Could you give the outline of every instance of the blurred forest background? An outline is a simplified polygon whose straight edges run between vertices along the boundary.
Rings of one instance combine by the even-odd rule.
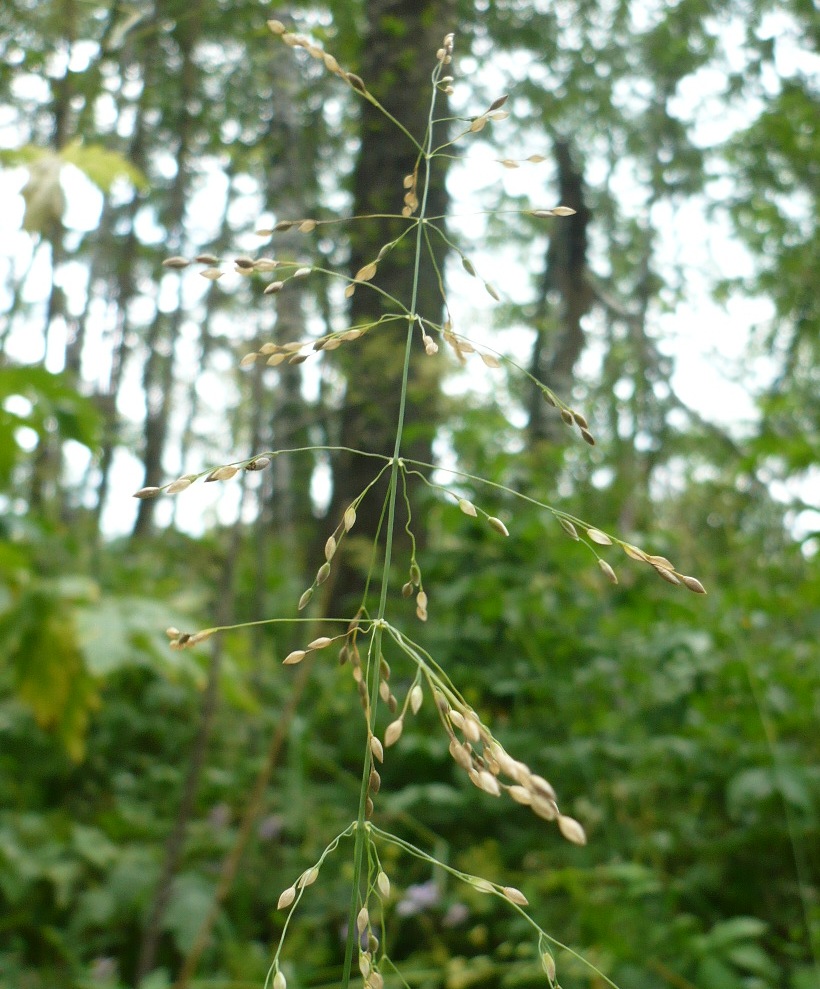
[[[305,636],[266,625],[216,637],[194,651],[170,652],[163,632],[291,615],[362,468],[337,454],[310,452],[278,457],[268,469],[159,500],[133,501],[134,490],[265,450],[346,443],[380,450],[392,422],[392,352],[366,340],[300,365],[239,370],[239,357],[263,343],[319,335],[365,317],[319,274],[297,281],[273,299],[231,270],[218,282],[161,267],[167,255],[269,253],[353,272],[384,243],[386,230],[361,224],[255,237],[278,220],[399,209],[412,154],[334,74],[273,38],[265,22],[274,16],[317,39],[416,131],[426,112],[434,54],[446,32],[456,32],[454,113],[475,116],[508,91],[510,118],[487,127],[448,173],[450,210],[502,210],[491,218],[451,222],[450,237],[497,286],[502,302],[480,304],[457,254],[443,255],[457,330],[508,353],[587,415],[598,445],[586,447],[520,374],[420,356],[407,427],[415,448],[555,505],[673,561],[708,587],[706,598],[670,586],[623,556],[607,555],[621,581],[614,587],[547,513],[481,486],[458,489],[510,526],[508,541],[442,502],[416,495],[430,619],[420,632],[410,602],[393,605],[515,756],[549,778],[590,839],[580,850],[528,812],[474,790],[457,774],[428,700],[385,764],[377,818],[458,867],[523,889],[540,924],[629,989],[815,989],[820,983],[820,576],[817,569],[820,414],[818,14],[811,0],[301,0],[286,5],[246,0],[5,0],[0,8],[0,178],[4,208],[0,270],[0,985],[9,989],[262,985],[283,918],[276,898],[355,815],[363,734],[354,682],[325,652],[295,673],[280,662]],[[411,860],[387,860],[395,894],[388,936],[411,987],[528,987],[546,985],[528,930],[504,905]],[[351,872],[339,852],[306,896],[285,950],[289,986],[336,985]],[[701,401],[675,368],[708,324]],[[563,989],[604,985],[566,953],[557,955]],[[578,212],[569,220],[538,220],[515,211],[564,203]],[[344,582],[336,581],[325,606],[343,610]],[[725,400],[705,372],[713,366],[726,378]],[[691,345],[673,315],[692,312]],[[448,207],[443,171],[434,194]]]

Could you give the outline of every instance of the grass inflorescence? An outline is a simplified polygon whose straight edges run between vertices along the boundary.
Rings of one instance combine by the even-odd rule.
[[[364,720],[361,784],[356,819],[329,843],[318,860],[282,890],[277,907],[287,914],[267,979],[274,989],[287,989],[281,962],[289,926],[307,890],[320,879],[325,862],[346,840],[352,840],[353,875],[342,985],[348,987],[356,964],[365,989],[380,989],[397,970],[386,947],[385,910],[393,888],[379,851],[388,845],[442,870],[478,891],[499,897],[528,920],[548,985],[558,988],[553,946],[562,946],[536,924],[522,891],[494,880],[461,872],[372,822],[381,786],[381,768],[391,748],[401,743],[405,728],[426,701],[433,705],[452,760],[471,783],[490,799],[509,799],[555,825],[563,838],[579,846],[587,841],[582,823],[560,812],[557,793],[542,775],[510,754],[425,647],[388,619],[398,505],[402,506],[410,549],[400,595],[414,600],[417,619],[427,622],[430,604],[416,548],[408,477],[418,480],[459,511],[502,538],[514,538],[514,518],[504,520],[486,511],[475,494],[468,497],[463,487],[496,489],[540,507],[568,537],[586,546],[607,581],[619,582],[614,567],[600,552],[616,546],[630,559],[651,568],[664,581],[697,593],[706,593],[697,579],[679,572],[667,558],[649,553],[588,522],[493,481],[451,469],[451,485],[440,484],[442,468],[403,457],[409,367],[412,359],[437,359],[444,348],[461,364],[476,358],[493,371],[505,366],[530,378],[560,419],[589,445],[596,443],[587,418],[504,354],[476,343],[456,328],[431,243],[441,239],[494,301],[501,297],[494,285],[479,274],[476,264],[444,231],[443,217],[427,216],[432,163],[439,157],[456,157],[452,148],[507,115],[507,96],[498,97],[482,114],[464,119],[437,116],[439,99],[452,93],[453,34],[447,34],[434,57],[427,133],[414,136],[380,104],[361,77],[345,70],[336,58],[308,38],[288,31],[282,22],[272,19],[267,25],[282,44],[301,49],[392,121],[414,150],[401,188],[395,192],[402,205],[391,219],[404,224],[400,234],[351,275],[321,267],[308,258],[296,260],[244,255],[224,260],[210,254],[168,257],[164,265],[181,272],[195,264],[203,278],[216,282],[230,267],[241,277],[258,280],[264,300],[275,300],[293,281],[311,277],[336,279],[347,299],[357,292],[379,292],[389,311],[369,323],[285,343],[265,342],[239,359],[240,367],[297,365],[345,346],[367,347],[368,338],[392,322],[407,326],[392,456],[344,448],[346,452],[374,459],[372,478],[324,537],[324,558],[313,579],[294,603],[294,615],[238,625],[296,622],[322,623],[322,632],[284,656],[283,665],[295,667],[314,654],[334,655],[355,682]],[[387,483],[381,530],[385,538],[374,545],[373,564],[358,610],[348,617],[305,619],[296,615],[310,606],[317,588],[327,581],[356,521],[360,504],[383,479]],[[135,492],[137,499],[180,494],[197,482],[228,482],[242,471],[264,471],[279,457],[340,448],[316,446],[265,451]],[[379,265],[402,239],[414,243],[410,298],[395,298],[379,286]],[[416,312],[422,252],[432,257],[445,315],[439,323]],[[294,230],[306,238],[344,222],[365,222],[366,217],[282,219],[257,233],[267,237]],[[384,651],[388,642],[410,669],[410,687],[396,697]],[[227,629],[216,627],[189,633],[167,629],[172,649],[189,648]],[[524,211],[536,220],[571,217],[574,210],[561,205]],[[433,135],[441,123],[451,123],[455,136],[436,146]],[[539,154],[522,160],[497,159],[504,169],[545,161]],[[378,550],[381,556],[381,578],[372,580]],[[411,346],[419,335],[424,357]]]

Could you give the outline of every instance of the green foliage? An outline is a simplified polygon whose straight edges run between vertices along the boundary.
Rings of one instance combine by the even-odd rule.
[[[108,193],[117,180],[129,181],[139,191],[147,188],[147,180],[140,170],[118,153],[96,144],[84,145],[78,138],[56,152],[31,145],[24,145],[18,149],[0,151],[0,165],[23,165],[29,170],[29,177],[21,192],[26,205],[22,228],[29,232],[46,235],[62,220],[66,202],[61,180],[63,169],[67,164],[77,168],[104,193]]]
[[[73,440],[91,449],[98,445],[101,424],[99,413],[93,401],[79,394],[68,373],[54,374],[39,366],[18,366],[9,365],[0,367],[0,491],[7,491],[11,486],[16,468],[23,456],[20,429],[32,429],[41,443],[55,433],[61,441]]]

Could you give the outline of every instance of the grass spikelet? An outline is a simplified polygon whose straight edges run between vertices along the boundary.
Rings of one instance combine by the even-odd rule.
[[[295,885],[287,888],[281,893],[277,903],[277,909],[284,909],[291,905],[295,899],[297,891]]]
[[[660,565],[653,564],[653,568],[658,575],[665,581],[676,586],[680,586],[682,582],[672,570]]]
[[[608,562],[600,558],[598,560],[598,565],[611,584],[618,585],[618,578],[614,570]]]
[[[586,844],[587,840],[585,832],[581,824],[573,818],[563,815],[558,815],[558,826],[561,833],[567,840],[575,844],[582,846]]]
[[[390,747],[398,741],[403,731],[403,723],[401,719],[397,719],[390,723],[385,730],[384,741],[385,747]]]
[[[283,661],[283,665],[294,665],[300,663],[308,653],[304,650],[294,650],[287,655]]]
[[[507,537],[509,536],[509,532],[505,524],[499,519],[493,516],[488,516],[487,521],[491,528],[502,535]]]
[[[458,501],[458,508],[466,515],[472,517],[477,517],[477,508],[467,499],[461,497]]]
[[[576,529],[573,523],[567,519],[560,517],[559,522],[561,526],[564,530],[572,539],[577,540],[580,538]]]
[[[529,902],[524,894],[518,889],[514,887],[506,886],[500,889],[504,896],[513,903],[520,906],[527,906]]]

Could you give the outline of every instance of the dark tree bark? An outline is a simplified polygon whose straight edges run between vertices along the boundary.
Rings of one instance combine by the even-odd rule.
[[[370,91],[420,142],[426,130],[431,95],[430,78],[444,35],[452,29],[454,4],[449,0],[367,0],[365,7],[367,29],[362,48],[361,75]],[[372,330],[365,338],[338,351],[347,376],[345,400],[340,415],[339,441],[341,445],[391,457],[395,438],[407,322],[396,321]],[[365,102],[362,108],[361,143],[354,179],[354,215],[401,213],[404,195],[403,180],[413,169],[418,151],[377,109]],[[441,359],[427,357],[419,345],[411,362],[404,453],[429,462],[437,415]],[[374,460],[344,453],[333,461],[333,496],[329,520],[335,525],[348,505],[373,478]],[[356,222],[351,238],[351,271],[375,260],[380,248],[406,230],[406,222],[385,218]],[[414,238],[408,237],[380,263],[375,284],[407,305],[411,302]],[[342,614],[345,600],[362,588],[362,576],[346,555],[340,557],[328,607],[332,613]],[[420,273],[417,312],[426,318],[440,322],[442,302],[432,261],[424,256]],[[350,304],[351,325],[371,323],[396,308],[378,294],[359,287]],[[355,535],[370,540],[376,535],[385,488],[372,491],[359,508]],[[436,161],[428,202],[428,215],[444,215],[448,204],[442,160]]]
[[[181,66],[179,79],[176,159],[177,171],[170,190],[164,222],[169,235],[169,254],[180,243],[191,174],[191,160],[195,121],[191,108],[200,89],[200,71],[193,58],[201,12],[201,2],[191,4],[190,16],[180,17],[174,26],[172,34],[180,52]],[[148,353],[143,379],[143,386],[147,404],[143,444],[144,486],[158,486],[162,481],[162,461],[168,429],[168,416],[170,412],[170,391],[174,382],[173,363],[177,332],[183,318],[179,308],[171,315],[167,331],[160,335],[163,319],[158,311],[146,342]],[[152,528],[156,502],[152,499],[139,501],[138,512],[132,534],[134,538],[144,537]]]
[[[558,140],[555,144],[554,153],[557,166],[560,204],[576,209],[576,214],[564,221],[556,222],[551,232],[535,318],[536,335],[531,363],[532,373],[565,400],[569,402],[575,367],[585,345],[585,336],[581,321],[590,308],[593,298],[587,275],[587,228],[591,219],[591,213],[585,202],[582,173],[574,162],[570,146],[567,142]],[[557,441],[566,432],[553,411],[544,404],[540,389],[532,388],[529,421],[530,442],[541,440]],[[555,293],[559,299],[557,307],[552,304],[550,298]]]

